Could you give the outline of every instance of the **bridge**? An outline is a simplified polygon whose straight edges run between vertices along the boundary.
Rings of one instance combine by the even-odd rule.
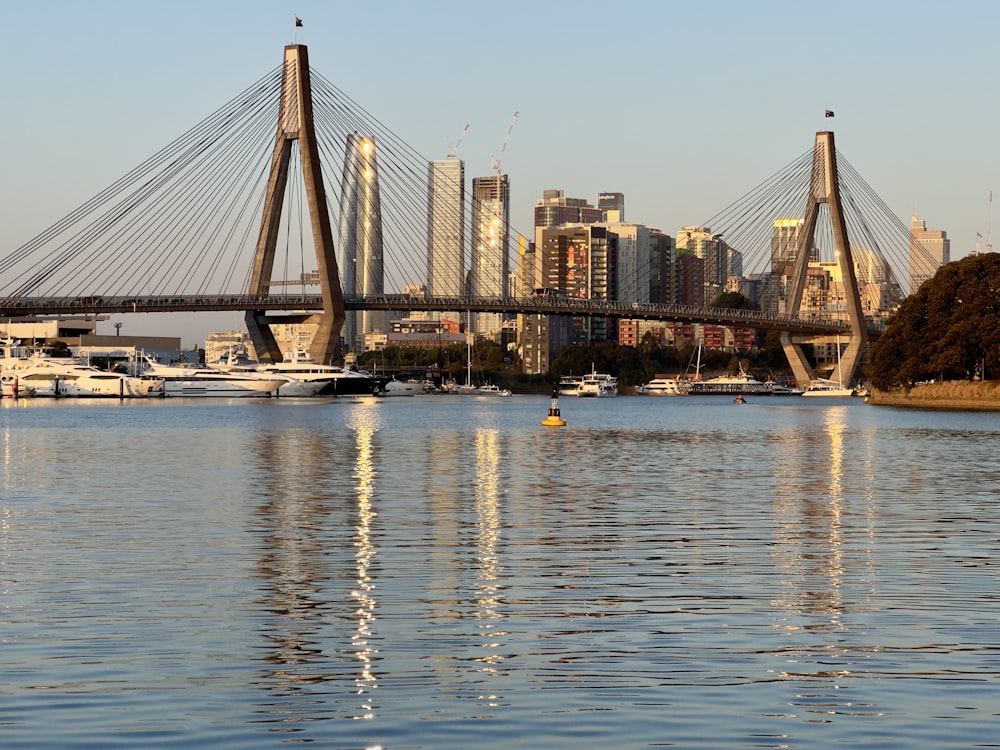
[[[435,166],[309,66],[305,45],[288,45],[281,65],[158,153],[24,245],[0,256],[0,316],[242,310],[258,353],[265,359],[282,357],[269,326],[278,322],[316,323],[311,354],[322,362],[332,358],[346,316],[381,311],[426,311],[648,319],[778,330],[797,377],[806,382],[814,376],[801,344],[816,336],[841,336],[849,341],[844,366],[852,373],[862,357],[869,333],[903,293],[894,269],[907,267],[908,232],[835,149],[832,132],[818,132],[812,149],[706,222],[731,265],[738,256],[739,276],[755,280],[763,311],[732,310],[654,300],[650,293],[652,263],[641,263],[615,286],[587,296],[533,296],[541,274],[525,262],[529,240],[506,220],[506,176],[498,173],[485,181],[493,196],[462,196],[444,221],[460,250],[448,273],[460,280],[471,266],[472,290],[443,283],[428,214],[429,195],[436,189]],[[825,256],[836,265],[843,287],[827,305],[802,304],[812,293],[810,263]],[[775,226],[792,216],[798,224],[792,240],[778,252]],[[488,271],[500,277],[491,294],[479,293]],[[488,223],[494,240],[482,241]]]
[[[851,334],[849,323],[832,320],[808,319],[790,315],[769,315],[753,310],[651,303],[627,303],[585,299],[534,297],[483,298],[461,297],[415,297],[404,293],[369,296],[344,297],[344,311],[359,310],[454,312],[588,316],[657,320],[774,330],[809,336]],[[209,296],[143,297],[73,297],[0,299],[0,318],[88,313],[115,314],[208,311],[244,311],[249,310],[294,311],[283,318],[303,320],[324,309],[324,301],[321,295],[245,295]]]

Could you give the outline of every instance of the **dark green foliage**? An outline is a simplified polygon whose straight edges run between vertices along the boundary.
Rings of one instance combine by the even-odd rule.
[[[920,381],[970,379],[983,374],[1000,374],[1000,255],[990,253],[966,258],[946,265],[902,303],[898,311],[890,320],[886,330],[872,346],[870,356],[870,375],[873,386],[883,389],[896,385],[908,386]]]
[[[725,292],[716,297],[709,305],[711,307],[729,309],[736,309],[759,310],[759,305],[738,292]]]

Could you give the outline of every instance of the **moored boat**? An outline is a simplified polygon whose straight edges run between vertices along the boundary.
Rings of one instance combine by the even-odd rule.
[[[617,396],[617,378],[605,373],[599,373],[593,368],[592,372],[584,375],[579,387],[576,392],[577,397],[596,397],[600,398]]]
[[[568,375],[560,378],[557,388],[559,395],[564,396],[571,395],[576,396],[579,388],[582,383],[583,377],[579,376]]]
[[[20,346],[19,342],[6,340],[1,344],[0,373],[4,378],[3,390],[5,395],[29,395],[41,397],[130,398],[144,397],[160,393],[162,379],[135,377],[118,372],[101,370],[74,357],[52,357],[39,350]]]
[[[202,367],[191,364],[166,365],[158,362],[151,356],[145,355],[142,362],[143,374],[162,379],[163,395],[174,397],[267,397],[274,394],[288,380],[280,377],[268,377],[256,372],[223,371],[208,367]]]
[[[725,375],[701,381],[692,382],[687,392],[690,395],[725,395],[734,396],[738,394],[750,394],[769,395],[771,388],[768,384],[756,379],[744,370],[741,365],[737,375]]]
[[[817,379],[812,381],[802,394],[803,396],[818,397],[849,397],[858,395],[856,391],[853,387],[844,386],[837,381],[822,379]]]
[[[325,365],[297,352],[289,359],[276,363],[261,363],[248,359],[242,347],[235,347],[226,356],[210,366],[228,372],[250,373],[269,379],[281,378],[283,382],[278,388],[276,394],[285,397],[318,395],[322,396],[373,395],[381,392],[386,379],[373,376],[368,373],[333,365]]]
[[[686,394],[689,384],[686,380],[679,378],[655,378],[637,388],[635,392],[639,395],[658,396],[673,396]]]

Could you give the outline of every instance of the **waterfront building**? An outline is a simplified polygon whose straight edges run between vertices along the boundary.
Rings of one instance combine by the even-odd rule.
[[[26,342],[41,342],[53,339],[62,339],[66,340],[96,333],[97,323],[109,320],[109,315],[84,315],[43,318],[5,318],[0,333],[5,337],[11,337]]]
[[[473,297],[506,298],[510,296],[509,220],[509,182],[508,175],[499,174],[491,177],[478,177],[473,179],[472,226],[472,253],[470,275],[470,290]],[[498,313],[479,313],[474,316],[473,331],[480,336],[500,339],[503,328],[503,315]]]
[[[617,300],[618,237],[603,224],[574,224],[541,230],[541,260],[545,275],[543,287],[564,293],[569,297],[610,300]],[[592,342],[616,338],[613,321],[601,316],[571,318],[570,343],[588,344]]]
[[[101,361],[101,366],[109,367],[120,365],[127,368],[134,365],[144,354],[152,356],[162,362],[172,362],[183,361],[197,364],[199,360],[199,353],[196,348],[185,351],[181,349],[181,338],[174,337],[84,334],[74,338],[63,338],[74,355],[89,362]]]
[[[937,271],[941,266],[950,262],[950,242],[945,231],[939,230],[927,230],[925,221],[911,215],[909,266],[909,293],[915,293],[922,283],[934,276]]]
[[[356,295],[384,295],[384,267],[382,237],[382,222],[376,144],[372,138],[354,133],[347,135],[340,204],[339,241],[337,247],[340,278],[345,297]],[[361,337],[366,332],[385,329],[388,318],[386,311],[347,311],[342,334],[349,350],[361,346]]]
[[[227,332],[213,332],[208,335],[204,343],[204,362],[213,362],[226,355],[235,347],[242,347],[250,360],[257,360],[257,355],[250,336],[246,331],[231,331]],[[305,342],[306,351],[311,342],[312,335]],[[286,348],[281,347],[284,353]]]
[[[543,243],[541,234],[543,230],[567,224],[589,224],[602,221],[604,215],[601,209],[593,205],[585,199],[567,197],[562,189],[547,189],[536,203],[534,210],[534,241],[528,244],[524,252],[519,254],[521,283],[519,293],[523,296],[550,292],[565,294],[565,290],[549,289],[548,284],[549,270],[545,264],[545,256],[541,250]],[[518,345],[521,355],[522,366],[525,372],[535,374],[548,372],[550,361],[560,347],[571,340],[570,332],[574,322],[566,316],[520,315],[518,319]],[[577,327],[582,326],[581,322],[577,320]]]

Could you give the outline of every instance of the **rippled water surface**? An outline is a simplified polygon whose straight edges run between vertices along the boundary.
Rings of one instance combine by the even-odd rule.
[[[481,748],[814,747],[848,745],[872,748],[1000,746],[1000,480],[998,415],[892,410],[849,400],[760,398],[743,407],[713,397],[561,399],[566,428],[543,428],[547,398],[491,399],[453,397],[312,401],[3,402],[0,407],[0,737],[3,747],[270,747],[307,741],[324,748]]]

